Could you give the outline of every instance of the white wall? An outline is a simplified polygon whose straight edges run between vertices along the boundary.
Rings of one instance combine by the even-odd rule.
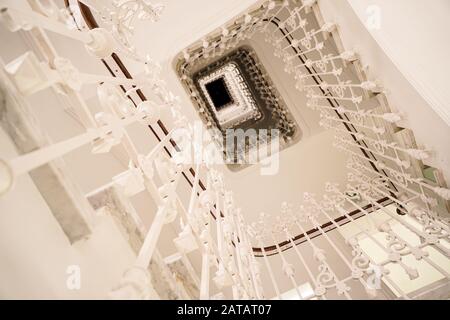
[[[0,299],[104,299],[109,290],[118,283],[124,270],[133,264],[135,256],[110,216],[97,217],[92,234],[89,239],[83,240],[71,245],[44,200],[28,175],[24,175],[17,179],[14,189],[0,198]],[[65,284],[68,278],[67,269],[71,265],[80,265],[81,277],[81,290],[69,290]],[[14,157],[17,153],[5,132],[0,127],[0,154],[6,158]]]
[[[448,32],[450,28],[450,22],[448,18],[450,14],[450,2],[446,0],[435,0],[431,1],[423,0],[350,0],[349,4],[362,22],[367,22],[369,14],[373,10],[379,10],[380,16],[380,28],[368,28],[369,32],[395,65],[440,117],[450,126],[450,109],[449,105],[450,93],[448,85],[448,76],[450,72],[450,64],[448,60],[450,49],[450,43],[448,39]]]
[[[387,97],[391,106],[403,114],[405,119],[400,124],[413,130],[419,146],[428,148],[434,153],[432,158],[425,160],[426,164],[442,169],[447,180],[450,181],[450,128],[448,120],[438,109],[447,110],[447,117],[450,113],[450,90],[448,90],[448,74],[450,74],[450,64],[448,60],[450,45],[448,39],[450,4],[447,0],[426,1],[422,0],[348,0],[320,0],[319,5],[325,20],[336,22],[339,26],[339,32],[345,48],[349,50],[355,48],[360,53],[363,64],[368,66],[368,74],[371,79],[379,79],[387,91]],[[366,11],[369,5],[377,5],[381,10],[381,22],[379,30],[368,30],[365,26],[368,18]]]

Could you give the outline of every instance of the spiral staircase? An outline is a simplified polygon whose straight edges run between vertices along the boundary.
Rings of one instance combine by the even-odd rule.
[[[392,89],[383,86],[385,78],[363,60],[368,48],[347,47],[354,40],[348,29],[360,22],[348,3],[332,4],[326,0],[249,1],[233,8],[215,24],[179,43],[167,60],[155,61],[149,46],[162,54],[157,41],[140,41],[146,29],[165,24],[163,11],[176,9],[139,0],[119,1],[1,1],[1,39],[10,45],[1,48],[0,214],[2,229],[1,248],[8,262],[0,266],[2,287],[0,294],[4,298],[235,299],[448,299],[450,288],[450,238],[449,231],[450,191],[445,181],[449,174],[444,137],[424,134],[406,105],[391,105],[391,100],[399,102],[401,81]],[[251,52],[239,63],[256,103],[265,103],[274,110],[270,120],[257,125],[284,130],[279,151],[267,160],[276,161],[278,171],[264,178],[263,162],[246,162],[237,170],[206,156],[197,158],[199,147],[216,149],[223,139],[217,113],[197,82],[199,71],[213,69],[242,47]],[[435,128],[441,128],[443,136],[449,129],[438,115]],[[234,121],[256,127],[257,118]],[[331,19],[337,16],[348,17],[341,25]],[[269,140],[248,147],[259,151]],[[383,48],[377,45],[378,58],[384,62]],[[206,133],[198,142],[197,129]],[[433,114],[431,107],[419,109]],[[229,101],[239,94],[230,92]],[[367,32],[361,23],[359,33]],[[223,8],[204,8],[212,12]]]

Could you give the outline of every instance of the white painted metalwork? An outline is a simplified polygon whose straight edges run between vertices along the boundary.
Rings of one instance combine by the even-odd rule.
[[[104,24],[112,29],[75,30],[67,28],[61,16],[51,11],[22,10],[12,6],[2,6],[0,13],[2,21],[10,31],[31,33],[38,45],[40,61],[31,50],[3,65],[2,79],[17,97],[25,97],[50,88],[57,88],[77,99],[76,112],[85,127],[84,133],[17,157],[0,161],[0,195],[13,189],[15,179],[42,165],[53,161],[86,144],[92,144],[92,154],[111,152],[111,147],[119,145],[124,149],[129,161],[129,169],[112,178],[112,183],[121,190],[127,199],[143,191],[151,196],[158,208],[135,262],[110,294],[111,298],[159,299],[158,293],[152,287],[147,268],[158,253],[157,244],[164,226],[176,222],[182,227],[174,242],[185,265],[190,265],[186,253],[199,250],[203,258],[200,276],[188,268],[199,287],[199,299],[210,299],[213,285],[221,290],[230,286],[233,299],[283,298],[283,276],[297,293],[299,299],[305,298],[300,289],[304,276],[314,289],[314,298],[327,299],[337,296],[347,299],[360,298],[353,294],[355,287],[363,289],[367,297],[382,297],[415,298],[417,294],[406,289],[395,270],[401,270],[411,281],[426,276],[418,270],[426,266],[437,271],[447,284],[450,278],[448,205],[450,189],[426,179],[420,170],[422,162],[433,155],[429,150],[417,146],[406,129],[395,127],[401,117],[385,103],[383,88],[376,80],[368,80],[359,65],[358,54],[353,51],[338,51],[339,34],[334,23],[322,21],[316,1],[265,1],[258,7],[241,15],[215,33],[205,36],[194,49],[184,51],[180,56],[184,70],[189,63],[218,56],[258,32],[264,33],[267,41],[273,44],[275,56],[284,60],[286,72],[292,75],[298,90],[305,92],[309,107],[320,112],[322,126],[336,132],[336,147],[350,154],[348,185],[340,187],[332,183],[327,184],[325,196],[320,200],[306,192],[299,207],[283,202],[276,224],[271,216],[262,215],[260,221],[248,228],[243,213],[235,206],[231,191],[226,190],[222,175],[207,163],[196,163],[189,202],[182,201],[177,189],[184,175],[189,169],[183,160],[180,148],[172,143],[175,130],[185,130],[190,137],[193,133],[180,110],[179,100],[167,88],[159,76],[160,68],[148,56],[144,60],[130,42],[134,18],[157,21],[163,7],[138,0],[115,2],[108,8],[96,8],[92,1],[82,0],[96,14],[106,13],[112,18]],[[117,49],[117,41],[134,58],[142,63],[145,78],[131,79],[80,73],[69,60],[59,56],[46,35],[47,30],[84,44],[94,59],[105,58]],[[127,130],[129,124],[155,125],[164,109],[170,110],[175,127],[146,155],[140,154]],[[81,86],[96,85],[101,111],[93,114],[79,93]],[[135,109],[127,97],[140,88],[149,89],[160,101],[142,101]],[[265,265],[271,285],[261,283],[260,263]],[[188,297],[174,277],[169,281],[183,297]],[[360,218],[369,221],[376,227],[369,230],[359,224]],[[346,224],[356,227],[358,233],[347,236]],[[206,177],[206,189],[201,183],[200,176]],[[121,85],[128,87],[125,93],[117,89]],[[297,271],[294,265],[305,270],[304,275]],[[381,214],[387,218],[377,223]],[[376,251],[385,258],[379,260]],[[267,297],[266,290],[274,293]]]

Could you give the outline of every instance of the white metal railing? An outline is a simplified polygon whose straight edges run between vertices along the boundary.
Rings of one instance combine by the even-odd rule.
[[[157,252],[158,241],[164,225],[174,222],[180,211],[182,230],[174,241],[183,256],[199,247],[203,253],[204,265],[202,270],[199,297],[192,298],[210,299],[209,289],[211,277],[219,289],[231,285],[234,299],[263,297],[258,281],[258,274],[253,267],[255,263],[243,225],[243,215],[235,208],[231,194],[225,191],[220,173],[202,164],[197,164],[189,203],[183,203],[178,194],[177,186],[185,168],[180,148],[173,145],[173,133],[180,129],[187,130],[184,117],[180,113],[176,98],[165,87],[158,74],[158,66],[145,59],[143,68],[146,72],[145,77],[138,80],[80,73],[68,59],[61,58],[45,33],[50,31],[85,45],[86,49],[98,58],[106,58],[118,48],[115,38],[108,30],[100,28],[89,30],[68,29],[60,15],[50,14],[56,6],[38,7],[50,11],[16,8],[9,3],[1,6],[2,23],[12,32],[30,33],[41,49],[39,53],[45,60],[39,61],[32,51],[28,52],[3,66],[6,72],[5,81],[9,81],[17,96],[29,96],[58,84],[63,86],[66,92],[77,98],[76,113],[84,115],[86,132],[79,135],[14,158],[1,160],[1,193],[9,192],[15,179],[39,166],[60,158],[85,144],[93,144],[92,153],[109,153],[114,145],[122,145],[129,160],[129,169],[112,179],[128,198],[140,192],[147,192],[154,200],[158,208],[133,267],[124,274],[123,280],[111,293],[111,298],[159,298],[158,293],[152,288],[147,269],[152,258]],[[127,126],[132,123],[140,123],[144,126],[152,125],[159,120],[159,109],[172,109],[173,122],[178,125],[162,138],[147,155],[141,155],[127,130]],[[142,101],[135,109],[127,97],[131,91],[121,92],[117,86],[131,86],[133,90],[144,88],[152,91],[161,102]],[[84,86],[98,85],[97,93],[102,111],[94,114],[87,108],[79,91]],[[208,182],[208,190],[199,190],[200,175],[206,175]],[[211,230],[212,214],[215,218],[217,230]],[[166,149],[171,151],[172,159],[165,154]],[[209,274],[216,268],[213,278]],[[128,30],[131,22],[126,20]],[[160,7],[152,6],[158,12]],[[150,6],[143,2],[138,5]]]
[[[180,56],[179,75],[189,92],[195,92],[195,85],[188,76],[191,64],[204,65],[212,58],[218,56],[259,32],[263,33],[267,42],[273,45],[274,55],[284,61],[286,72],[292,75],[298,90],[306,93],[308,107],[318,111],[321,117],[321,125],[336,132],[335,146],[350,155],[349,169],[357,172],[349,176],[349,185],[341,189],[330,183],[328,193],[321,202],[308,195],[304,200],[305,206],[297,212],[287,204],[282,206],[278,226],[272,227],[274,217],[266,216],[253,226],[250,233],[254,239],[258,257],[264,261],[274,295],[282,299],[282,285],[286,286],[286,279],[302,299],[296,278],[303,275],[295,275],[292,264],[300,263],[315,289],[315,296],[324,299],[334,290],[350,300],[352,291],[348,284],[352,279],[357,280],[370,296],[380,293],[380,283],[384,283],[400,297],[413,299],[414,293],[405,293],[385,267],[389,264],[398,265],[411,279],[421,276],[416,269],[416,265],[424,261],[448,280],[449,269],[436,264],[427,254],[429,246],[436,248],[449,261],[448,214],[450,191],[446,186],[424,179],[420,170],[423,161],[434,155],[426,148],[417,147],[410,131],[395,126],[403,117],[389,108],[384,97],[384,90],[377,80],[368,80],[360,64],[358,53],[354,50],[344,50],[335,23],[323,21],[316,0],[297,1],[264,1],[187,48]],[[358,228],[357,219],[364,217],[370,220],[374,215],[373,211],[386,213],[391,219],[378,230],[389,242],[379,241],[374,232],[360,229],[360,233],[391,258],[376,264],[371,256],[360,247],[358,237],[346,242],[347,251],[351,251],[352,259],[335,244],[327,234],[331,229],[343,233],[342,226],[334,220],[336,213]],[[417,246],[404,239],[405,235],[397,233],[389,223],[396,223],[405,227],[423,241]],[[347,278],[340,278],[335,271],[337,261],[327,262],[327,253],[337,255],[350,272]],[[304,226],[306,222],[328,243],[328,249],[322,249],[317,246]],[[410,222],[378,202],[381,197],[395,204],[401,214],[406,214]],[[319,266],[315,268],[307,259],[304,246],[309,246]],[[273,268],[278,261],[285,272],[286,278],[281,279]],[[408,254],[413,254],[416,262],[412,264],[404,262]],[[295,256],[285,254],[284,249],[293,248]],[[358,212],[358,216],[348,215],[352,208]],[[325,228],[321,223],[322,219],[330,222]],[[296,241],[299,233],[305,241]],[[351,192],[358,200],[348,196]],[[201,105],[201,100],[192,96]]]

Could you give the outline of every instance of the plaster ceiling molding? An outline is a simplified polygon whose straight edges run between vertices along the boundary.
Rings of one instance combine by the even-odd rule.
[[[282,97],[254,51],[250,46],[242,46],[224,54],[218,54],[216,58],[211,60],[207,58],[193,61],[184,69],[180,64],[178,70],[180,77],[200,116],[208,129],[213,130],[221,134],[212,134],[219,146],[227,145],[226,136],[233,130],[241,129],[245,131],[254,129],[257,134],[255,141],[244,142],[244,146],[238,146],[236,153],[227,149],[223,156],[232,170],[245,168],[250,163],[246,159],[248,154],[278,138],[280,142],[280,149],[284,149],[294,144],[300,140],[301,130]],[[268,137],[264,137],[261,130],[266,130],[270,133]],[[278,136],[271,136],[272,130],[276,130]],[[188,74],[184,73],[188,69]]]
[[[231,62],[214,72],[198,80],[203,95],[206,99],[214,115],[218,122],[219,127],[225,129],[234,127],[250,119],[260,119],[262,115],[258,108],[254,99],[236,63]],[[218,105],[218,103],[213,101],[215,91],[218,100],[222,96],[229,97],[229,102],[225,105]],[[214,85],[218,88],[211,92],[210,87]],[[220,92],[220,85],[222,84],[224,90]]]

